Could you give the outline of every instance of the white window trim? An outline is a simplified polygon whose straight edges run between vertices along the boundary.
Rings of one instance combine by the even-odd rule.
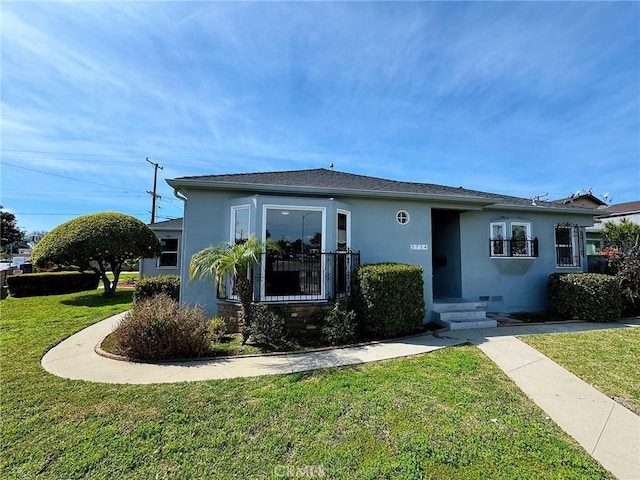
[[[400,209],[396,214],[396,220],[399,225],[404,226],[408,225],[411,221],[411,217],[408,211],[403,209]],[[406,220],[403,224],[400,220],[401,216],[405,216]]]
[[[267,240],[266,236],[267,224],[267,214],[268,210],[288,210],[319,211],[322,215],[322,232],[321,253],[326,253],[326,207],[274,204],[264,204],[262,210],[262,230],[261,234],[263,243]],[[261,271],[260,294],[260,300],[265,302],[272,301],[282,302],[291,301],[314,301],[326,299],[326,292],[325,266],[322,262],[320,274],[321,282],[321,292],[317,295],[305,295],[305,300],[298,300],[297,296],[267,296],[265,291],[266,267],[263,261],[260,266]]]
[[[511,240],[513,241],[514,236],[513,235],[513,230],[515,226],[525,227],[525,240],[527,240],[526,247],[527,251],[527,255],[520,255],[512,256],[512,258],[523,257],[527,258],[532,256],[532,245],[528,241],[532,240],[531,233],[531,223],[522,221],[511,221],[510,226]]]
[[[554,226],[554,247],[555,265],[556,269],[580,269],[582,262],[580,248],[580,239],[581,233],[580,229],[577,225],[569,224],[560,224]],[[557,248],[562,246],[567,247],[570,245],[558,244],[556,233],[558,228],[569,229],[570,231],[572,265],[558,265]]]
[[[494,252],[494,245],[492,240],[496,240],[493,236],[493,226],[501,226],[504,233],[502,240],[509,240],[506,237],[507,228],[506,227],[506,222],[491,222],[489,229],[490,251],[490,257],[504,257],[508,255],[508,247],[506,243],[503,243],[503,252],[500,254]]]
[[[336,214],[336,251],[337,249],[337,245],[338,223],[337,225],[338,220],[337,215],[342,214],[346,215],[347,224],[346,225],[346,246],[347,250],[351,250],[351,212],[346,210],[341,209],[337,209]]]
[[[233,206],[231,206],[230,234],[229,238],[231,243],[235,243],[235,239],[236,217],[238,211],[246,209],[248,212],[247,239],[251,232],[251,209],[249,204]]]
[[[161,243],[166,240],[176,240],[176,250],[165,250],[163,249],[162,253],[176,253],[176,265],[160,265],[161,256],[158,257],[156,263],[156,269],[175,269],[179,268],[180,258],[179,251],[180,253],[180,239],[171,237],[162,237],[159,239]]]
[[[251,234],[251,206],[248,204],[237,205],[231,206],[230,215],[230,222],[229,241],[231,244],[235,244],[236,215],[238,211],[246,209],[248,211],[247,226],[247,239]],[[228,299],[237,301],[239,300],[239,296],[233,292],[233,279],[228,275],[224,280],[224,287],[226,290]],[[251,272],[247,272],[247,276],[251,275]]]

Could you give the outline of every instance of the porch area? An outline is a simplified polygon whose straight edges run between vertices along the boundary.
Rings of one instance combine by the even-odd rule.
[[[487,304],[483,302],[466,300],[462,298],[435,298],[432,308],[432,321],[451,330],[459,330],[483,328],[492,328],[497,326],[496,319],[487,317],[486,312]]]

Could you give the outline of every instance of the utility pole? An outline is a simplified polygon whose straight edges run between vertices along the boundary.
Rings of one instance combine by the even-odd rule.
[[[151,223],[155,223],[156,209],[156,200],[162,197],[156,193],[157,183],[157,175],[158,169],[164,170],[158,163],[151,162],[147,156],[146,161],[154,167],[154,178],[153,191],[147,191],[152,197],[151,219]]]

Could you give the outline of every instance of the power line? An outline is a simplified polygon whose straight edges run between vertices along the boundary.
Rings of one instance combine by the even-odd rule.
[[[17,161],[40,161],[38,160],[47,161],[61,161],[67,163],[78,163],[87,164],[88,159],[69,158],[68,157],[60,158],[55,158],[43,156],[27,155],[3,155],[2,158],[3,163],[5,159]],[[92,161],[91,165],[96,165],[101,166],[113,164],[124,165],[131,165],[133,161],[127,160],[110,160],[106,161],[94,160],[90,160]]]
[[[146,193],[139,191],[135,191],[116,186],[99,183],[75,178],[63,175],[47,172],[40,170],[21,166],[9,163],[3,161],[2,164],[25,170],[66,179],[69,180],[85,183],[99,186],[123,191],[126,193]]]
[[[31,215],[54,216],[76,216],[87,215],[87,212],[81,213],[61,213],[39,212],[11,212],[17,215]],[[146,211],[145,213],[128,213],[128,215],[135,216],[141,216],[146,215]]]
[[[34,150],[7,149],[2,148],[0,151],[6,152],[27,153],[31,153],[53,155],[65,155],[88,156],[116,157],[123,158],[135,158],[139,159],[141,155],[129,155],[107,154],[81,153],[63,152],[40,151]]]

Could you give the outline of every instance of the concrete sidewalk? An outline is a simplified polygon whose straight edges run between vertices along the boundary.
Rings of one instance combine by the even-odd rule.
[[[476,345],[490,358],[517,384],[520,389],[566,432],[574,438],[586,451],[619,479],[630,480],[640,480],[640,417],[616,402],[545,356],[512,335],[493,335],[480,330],[461,331],[457,338],[464,339]],[[518,335],[527,334],[516,326]],[[628,325],[638,325],[637,321]]]
[[[517,339],[515,335],[571,332],[640,326],[638,319],[603,324],[591,323],[553,324],[450,331],[358,346],[304,353],[294,353],[159,364],[132,363],[109,359],[96,354],[94,349],[112,330],[124,313],[98,323],[68,338],[49,351],[42,359],[42,366],[51,373],[66,378],[108,383],[122,383],[141,384],[207,380],[300,372],[330,367],[345,366],[425,353],[449,346],[471,343],[477,346],[490,358],[539,406],[598,461],[620,479],[640,479],[640,417],[629,411],[537,351]]]

